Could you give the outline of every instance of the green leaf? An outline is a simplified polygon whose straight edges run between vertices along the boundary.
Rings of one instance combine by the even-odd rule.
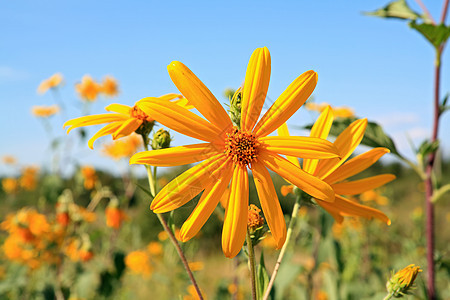
[[[417,154],[422,155],[420,156],[424,157],[436,151],[439,147],[439,140],[433,141],[435,142],[430,142],[429,140],[425,140],[419,147],[417,151]]]
[[[263,251],[261,251],[260,262],[256,270],[256,285],[257,299],[262,299],[269,283],[270,279],[267,272],[265,265],[264,259],[264,255]],[[274,299],[274,291],[272,288],[270,295],[270,299]]]
[[[421,18],[428,23],[428,19],[426,17],[422,16],[415,12],[407,5],[406,0],[397,0],[390,3],[384,7],[372,12],[364,12],[365,15],[373,16],[385,18],[393,18],[411,20],[416,20]]]
[[[436,48],[440,47],[444,43],[445,43],[450,36],[450,27],[446,26],[443,24],[438,25],[428,24],[423,23],[418,25],[415,21],[409,23],[410,27],[416,30],[420,33]]]
[[[153,200],[153,198],[154,198],[149,190],[141,185],[139,183],[135,182],[136,186],[137,186],[143,191]]]
[[[439,113],[441,114],[448,110],[450,110],[450,106],[447,106],[447,102],[449,97],[449,93],[447,93],[439,107]]]

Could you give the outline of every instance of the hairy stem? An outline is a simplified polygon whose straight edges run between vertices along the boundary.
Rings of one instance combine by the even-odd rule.
[[[267,288],[263,297],[263,300],[267,300],[270,294],[270,292],[274,284],[275,279],[279,270],[282,260],[284,256],[291,237],[292,235],[293,228],[295,224],[300,206],[300,196],[297,196],[296,202],[295,202],[292,213],[287,232],[286,239],[286,240],[281,250],[275,265],[274,270],[272,274]]]
[[[256,294],[256,278],[255,257],[254,250],[253,246],[249,231],[247,229],[247,236],[246,236],[248,252],[248,259],[250,267],[251,290],[252,294],[252,300],[256,300],[257,295]]]

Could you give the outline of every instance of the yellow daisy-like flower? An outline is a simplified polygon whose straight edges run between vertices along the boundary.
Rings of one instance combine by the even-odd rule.
[[[132,107],[121,104],[110,104],[104,109],[113,113],[84,116],[70,120],[64,123],[63,128],[69,126],[67,132],[68,134],[72,129],[87,126],[103,124],[107,124],[94,135],[88,142],[89,147],[93,150],[93,145],[96,139],[111,134],[113,139],[114,140],[129,135],[139,129],[143,125],[153,122],[154,120],[151,116],[142,111],[137,104],[154,100],[152,99],[157,99],[165,103],[169,102],[184,107],[188,109],[192,108],[182,96],[177,94],[169,94],[156,98],[145,98],[139,101]]]
[[[334,117],[348,118],[354,116],[354,112],[351,108],[343,106],[344,107],[332,107],[332,112],[333,110]],[[311,110],[319,112],[323,112],[326,108],[331,106],[329,104],[324,102],[324,103],[317,104],[317,103],[310,102],[305,104],[305,108],[309,110]]]
[[[385,222],[389,225],[391,221],[385,214],[378,210],[359,204],[344,197],[341,195],[357,195],[381,186],[395,179],[395,176],[391,174],[384,174],[358,180],[348,181],[348,178],[361,172],[369,167],[385,154],[390,151],[386,148],[375,148],[365,153],[346,161],[362,140],[367,124],[367,119],[359,119],[350,124],[336,139],[334,144],[341,155],[341,160],[335,158],[326,160],[312,159],[307,158],[303,160],[303,170],[313,175],[327,183],[332,187],[335,193],[335,201],[332,203],[316,198],[318,204],[331,214],[337,222],[342,223],[344,216],[357,216],[364,217],[369,219],[376,218]],[[334,118],[331,107],[327,107],[322,113],[311,129],[311,137],[327,138]],[[278,129],[279,136],[289,136],[287,125],[285,124]],[[299,161],[293,157],[287,157],[291,162],[300,167]]]
[[[102,90],[102,86],[98,83],[89,75],[84,75],[82,78],[81,83],[77,83],[75,86],[75,89],[79,95],[83,100],[90,101],[90,102],[95,101],[98,95]]]
[[[105,76],[102,82],[101,87],[101,92],[110,97],[114,97],[115,96],[119,93],[117,80],[114,77],[110,76]]]
[[[60,109],[58,105],[51,105],[49,106],[33,106],[32,109],[32,114],[36,117],[48,118],[48,117],[52,116],[60,111]]]
[[[58,87],[63,81],[63,77],[61,73],[56,73],[50,77],[49,78],[42,81],[38,87],[37,91],[39,94],[43,94],[47,92],[50,89]]]
[[[142,147],[142,139],[139,135],[135,134],[131,134],[131,135],[120,140],[113,141],[111,144],[105,144],[103,147],[103,153],[115,160],[119,160],[123,158],[127,158],[129,159],[132,155],[136,153],[139,148]]]
[[[279,248],[285,243],[286,227],[282,211],[268,169],[272,170],[296,185],[309,194],[324,201],[334,202],[334,193],[330,186],[317,178],[303,171],[280,155],[290,155],[308,158],[334,158],[339,156],[337,150],[330,142],[318,138],[304,137],[284,137],[268,136],[294,114],[313,92],[317,82],[317,74],[313,71],[307,71],[294,81],[258,121],[266,96],[269,83],[271,66],[269,50],[265,47],[255,50],[251,57],[247,68],[241,101],[241,118],[239,127],[234,126],[227,113],[205,85],[181,62],[172,62],[168,67],[169,74],[179,90],[207,120],[181,107],[156,99],[152,101],[138,103],[139,108],[165,126],[186,135],[205,141],[204,143],[138,153],[131,158],[130,164],[147,164],[157,166],[170,166],[181,165],[203,161],[182,174],[165,186],[152,201],[151,208],[155,213],[164,213],[180,207],[204,190],[197,206],[181,228],[181,240],[186,241],[195,236],[214,210],[230,182],[230,195],[226,207],[222,238],[222,247],[225,255],[230,258],[234,257],[240,250],[243,245],[247,230],[249,187],[247,168],[251,168],[265,218]]]
[[[389,293],[391,293],[395,297],[400,297],[408,293],[411,289],[418,274],[418,273],[422,272],[420,266],[416,266],[413,264],[411,264],[406,267],[391,276],[391,277],[386,284],[386,287]]]

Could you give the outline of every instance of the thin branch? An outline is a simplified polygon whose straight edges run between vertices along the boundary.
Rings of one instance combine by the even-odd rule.
[[[423,3],[421,0],[415,0],[416,2],[421,8],[426,16],[430,19],[431,23],[435,25],[436,23],[433,18],[432,16],[425,5]]]
[[[443,9],[441,15],[441,19],[440,23],[443,24],[445,24],[447,13],[448,12],[449,0],[444,0]]]

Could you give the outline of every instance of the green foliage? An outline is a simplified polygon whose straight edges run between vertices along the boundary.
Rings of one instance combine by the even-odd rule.
[[[262,299],[263,296],[265,291],[266,290],[270,280],[268,273],[265,266],[264,257],[264,253],[265,252],[261,251],[260,260],[260,262],[256,269],[256,285],[257,299]],[[274,291],[271,291],[271,299],[273,299],[274,295]]]
[[[421,23],[422,24],[418,24],[414,21],[409,23],[409,26],[417,31],[429,41],[435,48],[439,48],[443,44],[445,43],[450,36],[450,27],[443,24],[437,25]]]
[[[423,141],[417,150],[417,154],[421,157],[423,158],[427,156],[432,153],[436,152],[439,147],[439,140],[432,142],[428,140],[424,140],[426,141]]]
[[[450,106],[447,105],[448,99],[450,95],[448,94],[450,93],[447,93],[439,107],[439,113],[442,114],[443,114],[445,111],[450,110]]]
[[[424,19],[425,17],[420,15],[416,12],[411,9],[406,2],[406,0],[396,0],[398,1],[393,1],[384,7],[372,12],[366,12],[365,15],[386,18],[392,18],[410,20],[416,20],[421,18]]]

